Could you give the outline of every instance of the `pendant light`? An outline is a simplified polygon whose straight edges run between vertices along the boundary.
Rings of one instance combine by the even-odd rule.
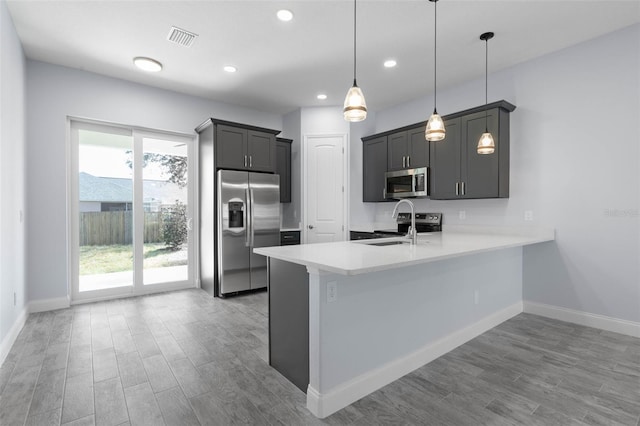
[[[437,98],[436,94],[437,90],[437,57],[436,53],[437,43],[437,17],[436,12],[438,0],[428,0],[434,3],[434,110],[427,123],[425,131],[425,138],[429,141],[442,141],[445,137],[445,128],[444,123],[441,117],[437,112],[436,103]]]
[[[495,145],[494,140],[491,134],[488,130],[488,114],[487,110],[488,100],[488,40],[494,37],[494,32],[487,32],[480,35],[480,40],[485,41],[485,132],[481,136],[478,142],[477,149],[477,154],[492,154],[495,150]]]
[[[351,122],[356,122],[365,120],[367,115],[367,109],[365,100],[361,89],[357,86],[356,79],[356,4],[356,0],[354,0],[354,76],[353,85],[349,90],[346,96],[344,104],[344,119]]]

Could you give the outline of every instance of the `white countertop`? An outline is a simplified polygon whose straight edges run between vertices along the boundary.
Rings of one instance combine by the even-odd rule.
[[[317,269],[345,275],[355,275],[403,267],[495,250],[534,244],[554,240],[554,233],[553,229],[462,226],[443,226],[443,232],[419,234],[417,245],[403,244],[384,246],[377,246],[366,244],[406,239],[401,237],[327,243],[255,248],[255,253]]]

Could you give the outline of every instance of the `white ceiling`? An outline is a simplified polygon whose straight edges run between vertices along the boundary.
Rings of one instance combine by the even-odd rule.
[[[248,0],[151,1],[133,0],[6,0],[28,58],[106,75],[175,91],[280,114],[306,106],[341,105],[352,82],[353,66],[353,2],[349,0],[298,0],[294,1]],[[491,72],[558,50],[624,27],[640,22],[640,0],[500,0],[440,0],[438,4],[438,89],[484,76],[484,43],[478,39],[481,32],[492,31],[497,34],[489,43],[489,68]],[[433,91],[434,4],[426,0],[358,0],[358,84],[363,90],[370,110],[378,110],[429,94]],[[192,47],[188,48],[166,41],[171,25],[199,34]],[[150,56],[163,63],[164,71],[154,74],[143,73],[132,66],[134,56]],[[283,7],[295,13],[293,21],[286,23],[276,20],[275,12]],[[381,64],[388,58],[397,59],[398,67],[386,70]],[[238,72],[230,75],[221,69],[226,64],[236,65]],[[328,100],[318,101],[315,96],[322,91],[328,95]]]

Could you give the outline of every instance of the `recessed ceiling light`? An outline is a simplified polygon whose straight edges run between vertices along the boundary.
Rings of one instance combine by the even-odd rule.
[[[384,67],[388,68],[392,68],[396,66],[397,64],[396,60],[391,59],[384,61]]]
[[[225,72],[231,73],[235,73],[237,70],[238,69],[234,66],[231,65],[227,65],[223,68]]]
[[[318,100],[325,100],[327,99],[327,95],[322,93],[320,94],[318,94],[317,97]]]
[[[146,57],[135,57],[133,60],[134,63],[138,68],[147,72],[158,72],[162,70],[162,64],[156,60]]]
[[[277,12],[277,16],[280,21],[286,22],[291,21],[293,18],[293,14],[290,10],[282,9]]]

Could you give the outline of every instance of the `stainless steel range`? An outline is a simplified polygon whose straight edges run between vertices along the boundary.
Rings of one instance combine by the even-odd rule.
[[[415,213],[416,229],[418,233],[435,232],[440,232],[442,229],[442,213]],[[375,235],[381,237],[385,237],[401,235],[406,235],[409,229],[411,222],[411,213],[408,212],[398,213],[397,222],[397,229],[377,230],[374,231]]]

